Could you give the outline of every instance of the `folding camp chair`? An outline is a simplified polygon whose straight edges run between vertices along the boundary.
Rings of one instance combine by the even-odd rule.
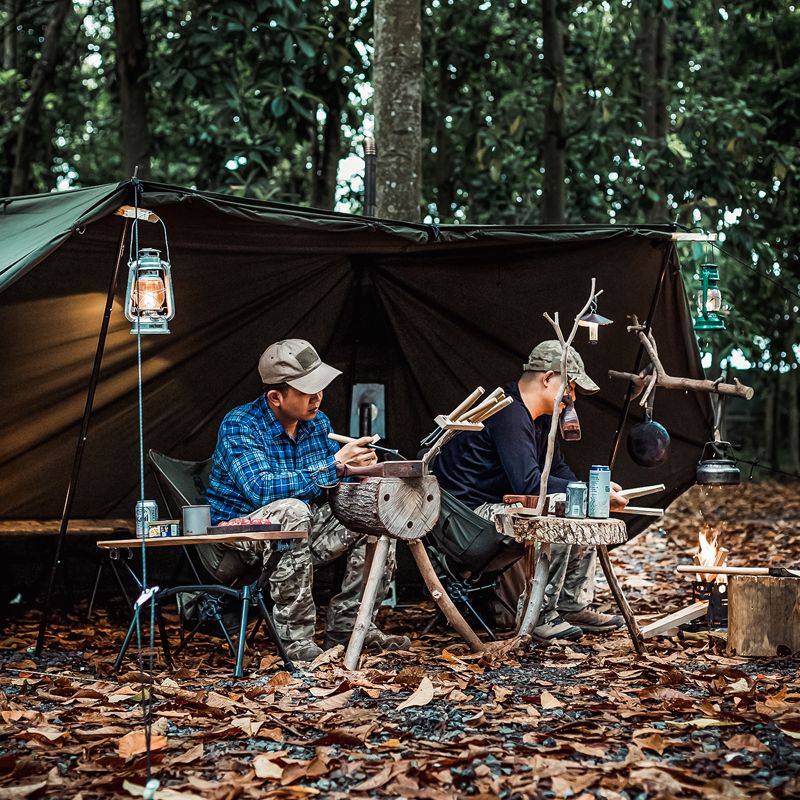
[[[517,613],[495,590],[501,575],[525,554],[524,546],[507,536],[503,536],[497,532],[493,523],[481,517],[447,492],[442,489],[440,518],[436,525],[423,540],[432,562],[447,593],[455,604],[469,613],[490,638],[495,639],[495,633],[483,610],[487,600],[499,601],[513,616]],[[430,627],[437,621],[438,617],[431,621]]]
[[[235,675],[241,678],[246,628],[249,607],[255,607],[260,614],[250,638],[251,645],[261,622],[265,623],[268,635],[274,642],[287,669],[293,668],[264,601],[261,591],[264,579],[272,570],[283,552],[289,548],[289,540],[273,541],[273,549],[262,576],[256,581],[238,588],[219,585],[203,564],[203,544],[198,547],[199,564],[195,563],[187,547],[182,548],[195,578],[195,583],[162,590],[155,595],[158,601],[176,597],[182,620],[185,625],[187,608],[193,608],[193,617],[188,635],[182,631],[182,641],[177,649],[171,653],[159,616],[158,622],[166,661],[171,667],[172,656],[178,654],[201,628],[216,630],[222,635],[236,660]],[[152,450],[148,454],[164,506],[174,518],[179,518],[181,506],[203,504],[206,499],[208,477],[211,467],[211,460],[197,462],[175,459]],[[235,603],[239,637],[236,645],[228,630],[231,620],[226,613],[225,600]],[[133,621],[114,665],[118,670],[133,631]]]

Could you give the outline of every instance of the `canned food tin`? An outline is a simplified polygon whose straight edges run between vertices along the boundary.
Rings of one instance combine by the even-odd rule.
[[[610,509],[610,467],[601,465],[593,465],[590,470],[588,492],[588,517],[598,519],[608,518]]]
[[[148,536],[156,538],[161,537],[172,537],[180,535],[180,528],[178,520],[160,520],[155,522],[150,522],[148,527],[149,529]]]
[[[587,484],[582,481],[575,481],[568,483],[566,489],[566,507],[565,516],[572,518],[584,518],[586,515],[587,491]]]
[[[137,501],[135,509],[135,525],[137,538],[146,538],[149,533],[149,524],[158,520],[158,507],[155,501],[146,500],[144,501]]]

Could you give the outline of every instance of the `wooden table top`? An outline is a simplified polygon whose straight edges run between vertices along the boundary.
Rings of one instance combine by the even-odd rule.
[[[160,547],[175,547],[189,545],[198,545],[222,543],[234,543],[248,541],[279,541],[305,539],[309,536],[306,531],[266,531],[246,533],[242,532],[227,534],[212,534],[145,538],[144,542],[145,548]],[[143,540],[138,538],[130,539],[108,540],[97,542],[97,546],[102,549],[141,548]]]
[[[496,528],[501,534],[510,536],[518,541],[527,543],[542,542],[588,545],[625,543],[627,539],[626,524],[621,520],[613,518],[600,519],[539,516],[524,508],[509,508],[508,511],[498,513],[494,519]]]

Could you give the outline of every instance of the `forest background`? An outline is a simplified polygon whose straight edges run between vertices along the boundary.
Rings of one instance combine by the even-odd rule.
[[[0,197],[124,181],[138,164],[140,176],[189,187],[359,213],[363,208],[363,139],[373,130],[379,48],[420,53],[384,78],[421,110],[421,123],[409,118],[402,147],[422,153],[414,205],[400,216],[432,223],[512,224],[581,223],[604,226],[666,221],[720,235],[719,248],[682,244],[680,254],[690,295],[696,290],[697,267],[709,259],[720,265],[728,328],[701,342],[707,365],[747,368],[759,400],[748,409],[730,409],[748,435],[747,454],[771,468],[800,474],[800,235],[797,228],[800,109],[800,9],[786,0],[585,0],[373,0],[2,0],[0,55]],[[385,155],[392,148],[388,127],[378,146]]]

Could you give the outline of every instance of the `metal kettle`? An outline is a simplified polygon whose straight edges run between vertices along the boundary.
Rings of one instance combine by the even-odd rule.
[[[702,485],[738,485],[741,481],[740,471],[731,452],[732,446],[729,442],[721,441],[710,441],[705,444],[696,471],[696,483]],[[709,459],[705,457],[709,447],[712,451],[712,455]]]

